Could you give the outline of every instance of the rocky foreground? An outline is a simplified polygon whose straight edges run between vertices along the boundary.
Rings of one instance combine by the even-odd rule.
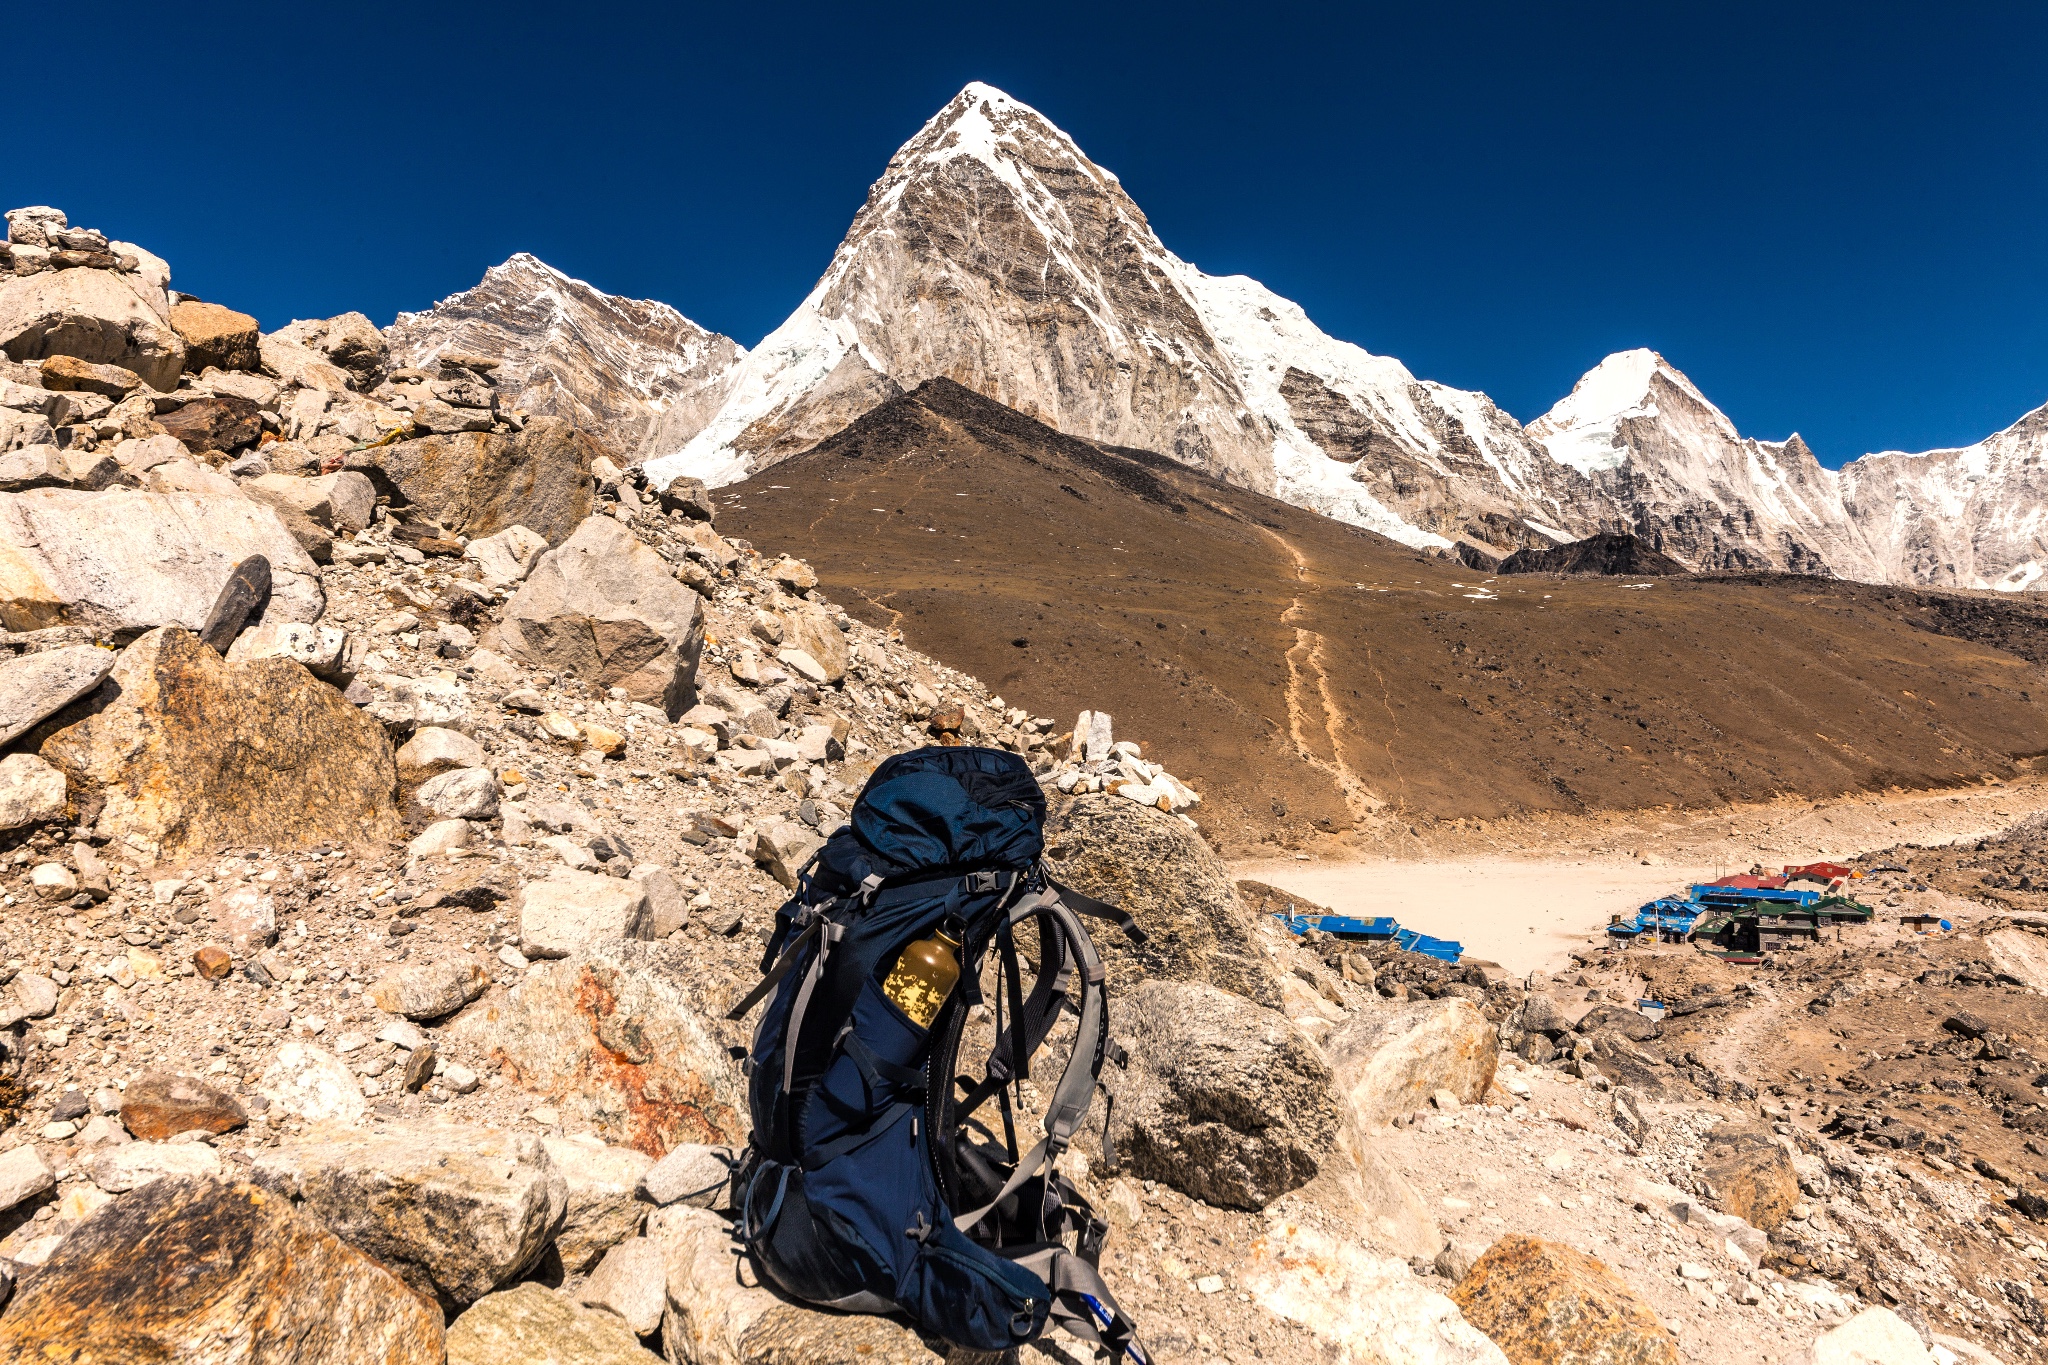
[[[491,357],[442,354],[434,373],[391,367],[376,331],[354,315],[259,334],[248,317],[174,295],[156,258],[30,209],[9,215],[13,278],[0,281],[0,625],[0,815],[6,982],[0,986],[0,1360],[878,1362],[961,1355],[886,1318],[839,1318],[782,1301],[734,1264],[719,1151],[747,1137],[732,1000],[753,982],[774,909],[880,757],[922,743],[986,743],[1029,756],[1054,805],[1048,859],[1063,881],[1127,908],[1152,934],[1143,950],[1104,941],[1126,1066],[1108,1068],[1106,1119],[1061,1164],[1114,1226],[1103,1268],[1163,1361],[1401,1362],[1991,1359],[2040,1351],[2028,1189],[1983,1186],[1960,1142],[1900,1141],[1868,1104],[1792,1103],[1709,1030],[1769,990],[1723,982],[1682,954],[1594,955],[1566,982],[1290,936],[1271,915],[1286,891],[1232,880],[1189,816],[1200,796],[1092,711],[1072,725],[1026,712],[825,601],[807,564],[721,535],[701,488],[654,489],[567,421],[529,416],[498,399]],[[1625,1006],[1650,983],[1687,1006],[1655,1025]],[[2012,1051],[2018,1024],[1985,1025],[1971,1041]],[[2004,980],[1946,966],[1951,990]]]

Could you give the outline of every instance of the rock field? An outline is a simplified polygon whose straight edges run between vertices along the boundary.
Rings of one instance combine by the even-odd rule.
[[[801,1365],[971,1358],[890,1318],[843,1318],[782,1300],[735,1264],[719,1150],[745,1142],[744,1027],[723,1014],[754,981],[776,908],[882,757],[925,744],[985,744],[1025,755],[1049,795],[1048,866],[1075,889],[1118,902],[1152,933],[1146,946],[1102,942],[1125,1062],[1062,1167],[1113,1227],[1102,1267],[1160,1362],[1934,1361],[2046,1358],[2048,1120],[2029,1047],[2048,1048],[2048,874],[2038,833],[1864,860],[1887,905],[1858,939],[1738,970],[1685,948],[1587,949],[1571,972],[1540,978],[1287,932],[1268,912],[1296,895],[1232,877],[1196,822],[1202,795],[1115,727],[1113,690],[1075,720],[1034,715],[828,601],[805,561],[722,534],[701,486],[656,488],[563,418],[530,416],[497,395],[494,358],[440,350],[434,372],[391,366],[383,337],[357,313],[280,329],[174,292],[160,260],[34,208],[12,212],[0,316],[0,1080],[0,1359]],[[1932,905],[1960,927],[1928,938],[1899,918]],[[1085,1352],[1060,1338],[1021,1355],[1075,1361]],[[1632,1008],[1645,992],[1673,1003],[1661,1024]]]

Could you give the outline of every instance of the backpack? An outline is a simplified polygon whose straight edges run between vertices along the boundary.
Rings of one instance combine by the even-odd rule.
[[[1107,1227],[1054,1165],[1086,1115],[1104,1059],[1120,1052],[1108,1039],[1103,967],[1079,915],[1111,919],[1140,943],[1144,936],[1125,913],[1056,885],[1040,864],[1046,801],[1028,766],[1013,753],[976,747],[933,747],[891,757],[876,768],[849,816],[799,874],[797,892],[779,911],[757,986],[727,1017],[738,1020],[766,998],[746,1063],[752,1133],[732,1179],[737,1238],[765,1280],[795,1300],[848,1312],[905,1314],[920,1331],[975,1350],[1004,1351],[1034,1339],[1052,1322],[1111,1358],[1149,1359],[1096,1269]],[[926,1028],[883,992],[899,953],[942,930],[958,944],[959,978]],[[1065,1009],[1078,1020],[1072,1051],[1050,1094],[1039,1140],[1018,1153],[1018,1086]],[[993,1049],[983,1077],[954,1075],[964,1026],[984,997],[979,977],[991,951],[997,956]],[[1036,977],[1027,990],[1018,954],[1019,929],[1035,925]],[[975,1115],[994,1099],[1003,1137]]]

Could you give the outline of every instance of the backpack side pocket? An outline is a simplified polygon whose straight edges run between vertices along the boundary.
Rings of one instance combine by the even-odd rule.
[[[965,1237],[947,1219],[926,1236],[906,1278],[899,1288],[899,1304],[917,1323],[959,1346],[984,1351],[1006,1351],[1036,1337],[1043,1331],[1051,1305],[1051,1291],[1042,1279],[1020,1266],[988,1252]]]

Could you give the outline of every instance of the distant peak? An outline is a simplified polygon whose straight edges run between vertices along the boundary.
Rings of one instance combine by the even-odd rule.
[[[1695,385],[1660,354],[1647,348],[1636,348],[1608,355],[1578,380],[1570,394],[1561,400],[1540,420],[1553,428],[1565,429],[1607,421],[1642,408],[1648,400],[1653,382],[1660,376],[1706,406],[1712,406]]]

